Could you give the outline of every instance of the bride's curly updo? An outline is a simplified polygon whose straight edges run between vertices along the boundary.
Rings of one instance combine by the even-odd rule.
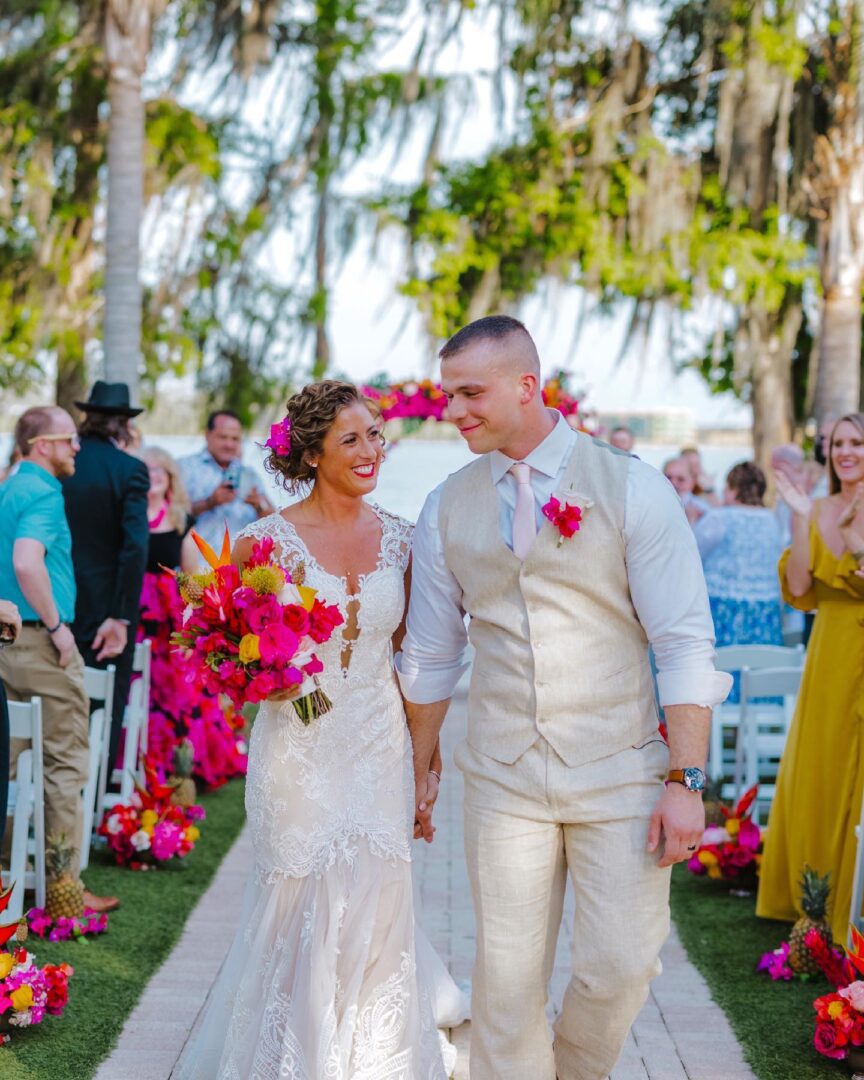
[[[280,478],[283,486],[293,494],[300,485],[314,483],[316,470],[309,461],[321,454],[324,440],[336,417],[344,408],[359,403],[365,405],[376,419],[381,415],[376,402],[363,396],[353,384],[338,380],[323,380],[308,385],[289,398],[286,407],[287,418],[290,422],[290,450],[281,452],[271,448],[264,462],[265,469]]]

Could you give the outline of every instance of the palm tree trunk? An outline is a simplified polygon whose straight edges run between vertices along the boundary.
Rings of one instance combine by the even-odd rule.
[[[801,320],[801,304],[792,304],[777,314],[758,309],[750,309],[745,324],[745,341],[741,343],[747,354],[747,365],[750,371],[754,454],[757,463],[769,477],[771,452],[775,447],[791,440],[793,421],[791,375],[791,356]]]
[[[823,304],[819,351],[819,362],[814,406],[816,415],[820,422],[827,417],[836,417],[858,410],[861,390],[862,274],[858,272],[849,274],[846,282],[827,291]]]
[[[107,380],[127,382],[133,400],[137,401],[141,355],[142,291],[140,280],[140,231],[143,202],[145,112],[141,86],[150,45],[152,23],[163,5],[163,0],[108,0],[106,8],[105,43],[109,74],[109,124],[104,336],[105,376]]]

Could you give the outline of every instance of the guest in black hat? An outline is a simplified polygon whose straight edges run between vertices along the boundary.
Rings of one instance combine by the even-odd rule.
[[[74,403],[86,415],[79,427],[80,444],[74,475],[64,481],[66,511],[72,535],[77,597],[73,634],[87,665],[105,668],[110,663],[117,665],[109,761],[115,763],[131,674],[143,576],[146,564],[149,539],[147,514],[148,470],[143,462],[123,451],[129,441],[129,421],[144,410],[130,406],[127,384],[96,382],[87,401]]]

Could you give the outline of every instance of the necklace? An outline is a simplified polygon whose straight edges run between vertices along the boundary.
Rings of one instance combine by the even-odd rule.
[[[168,505],[166,501],[160,510],[153,519],[148,519],[148,526],[151,531],[156,529],[161,525],[165,518],[168,510]]]

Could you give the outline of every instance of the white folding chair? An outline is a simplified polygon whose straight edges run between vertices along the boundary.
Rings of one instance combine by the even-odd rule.
[[[90,850],[93,833],[97,824],[95,820],[96,806],[103,752],[106,739],[106,707],[102,705],[91,713],[89,724],[88,778],[83,795],[83,816],[82,839],[80,858],[80,870],[85,870],[89,864]]]
[[[744,668],[741,673],[741,694],[739,727],[736,745],[735,790],[736,799],[755,784],[760,785],[754,812],[754,819],[761,821],[773,798],[776,784],[770,782],[776,777],[794,711],[804,666],[796,668],[783,667],[754,670]],[[782,697],[782,705],[767,706],[753,699]]]
[[[2,886],[16,885],[5,914],[10,921],[20,918],[24,909],[24,894],[26,889],[35,890],[36,906],[44,907],[46,886],[45,871],[44,790],[41,698],[35,696],[27,703],[9,702],[10,738],[28,742],[30,746],[17,757],[15,778],[9,785],[8,813],[12,818],[12,832],[10,866],[2,876]],[[28,869],[28,859],[32,860],[33,870]]]
[[[152,645],[150,638],[136,644],[133,663],[133,672],[140,672],[141,691],[143,708],[142,707],[139,735],[140,752],[142,756],[146,754],[148,746],[149,726],[149,711],[151,680],[151,667]]]
[[[730,673],[740,672],[745,668],[752,670],[787,667],[798,668],[803,667],[804,657],[803,644],[792,647],[752,644],[719,647],[716,651],[715,665],[718,670]],[[710,739],[708,770],[711,779],[716,781],[731,778],[734,772],[736,743],[741,711],[738,703],[722,703],[713,709]],[[769,705],[766,711],[777,711]]]
[[[104,670],[85,666],[85,690],[92,703],[99,703],[101,707],[91,714],[90,731],[90,750],[91,768],[85,792],[85,804],[84,808],[85,826],[82,841],[82,870],[89,861],[89,849],[93,829],[97,826],[108,782],[110,737],[116,667],[110,664]],[[102,711],[101,723],[93,719],[95,712]],[[95,772],[92,765],[95,759],[96,765]]]

